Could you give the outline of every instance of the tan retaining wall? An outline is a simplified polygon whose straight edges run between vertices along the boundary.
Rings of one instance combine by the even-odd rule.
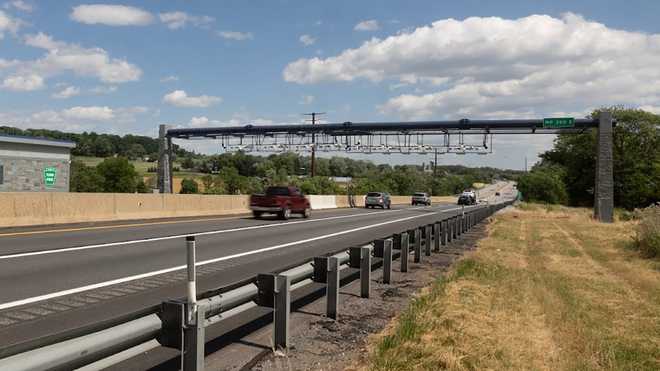
[[[194,216],[229,215],[249,212],[249,196],[245,195],[156,194],[73,193],[23,192],[0,193],[0,227],[7,227],[70,223],[128,220]],[[339,208],[349,207],[347,195],[336,195],[334,204]],[[410,203],[410,196],[392,196],[392,203],[397,205]],[[455,197],[433,197],[433,202],[455,202]],[[364,195],[356,195],[355,199],[357,207],[364,207]],[[312,196],[318,198],[323,198],[323,209],[332,203],[325,199],[332,196]]]
[[[72,223],[140,219],[192,216],[221,215],[247,213],[249,209],[249,196],[215,195],[142,194],[69,193],[11,193],[0,193],[0,227],[6,227],[48,224]]]

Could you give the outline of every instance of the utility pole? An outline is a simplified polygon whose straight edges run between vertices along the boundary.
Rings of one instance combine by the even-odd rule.
[[[436,147],[434,150],[435,159],[434,157],[433,170],[433,172],[434,178],[437,174],[437,170],[438,152]]]
[[[315,175],[315,154],[316,150],[315,141],[315,133],[312,133],[312,143],[311,164],[311,168],[310,172],[312,177],[316,176]],[[326,113],[324,112],[310,112],[312,113],[308,113],[302,114],[306,116],[311,116],[311,120],[307,120],[305,121],[310,121],[314,126],[316,123],[316,119],[317,115],[322,115]]]

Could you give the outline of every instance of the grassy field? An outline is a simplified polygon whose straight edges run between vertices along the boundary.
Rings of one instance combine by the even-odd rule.
[[[353,368],[380,370],[503,370],[660,370],[660,261],[643,259],[631,247],[633,222],[620,222],[608,225],[593,222],[588,209],[548,208],[523,203],[523,207],[500,213],[489,227],[489,236],[481,241],[478,250],[455,265],[452,271],[414,299],[409,308],[382,333],[371,338],[368,359]]]
[[[157,162],[149,162],[138,160],[131,160],[130,163],[133,164],[137,172],[142,175],[148,173],[148,168],[153,167],[157,167]],[[105,159],[101,157],[76,156],[73,160],[78,160],[83,162],[87,166],[95,166],[102,162]]]
[[[138,174],[145,176],[150,175],[154,175],[155,177],[155,172],[151,173],[147,172],[150,167],[157,168],[157,162],[149,162],[138,160],[131,160],[130,163],[133,164]],[[104,158],[99,157],[77,156],[73,160],[78,160],[83,162],[86,166],[95,166],[102,162]],[[202,173],[187,171],[176,171],[172,174],[178,177],[199,177],[205,175]],[[180,164],[175,162],[172,167],[180,167]]]

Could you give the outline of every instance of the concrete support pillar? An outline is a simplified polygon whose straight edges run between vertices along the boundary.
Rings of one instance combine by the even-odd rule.
[[[599,125],[597,135],[597,151],[595,175],[594,213],[594,217],[598,220],[605,223],[612,223],[614,206],[613,203],[614,192],[613,185],[613,135],[612,116],[611,112],[603,111],[599,115]]]
[[[171,159],[172,149],[172,143],[170,138],[166,136],[168,128],[168,125],[159,125],[159,151],[157,179],[157,185],[160,193],[173,193],[172,180],[172,163]]]

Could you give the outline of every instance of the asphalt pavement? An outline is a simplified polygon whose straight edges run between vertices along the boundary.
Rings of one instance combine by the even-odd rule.
[[[0,359],[2,355],[1,349],[36,338],[46,338],[82,326],[91,326],[143,309],[156,306],[165,300],[185,296],[186,259],[185,236],[197,235],[198,292],[202,292],[235,283],[262,273],[272,272],[317,256],[360,245],[461,212],[456,205],[443,204],[426,207],[395,206],[392,210],[348,209],[316,211],[310,219],[298,218],[282,221],[274,218],[257,220],[247,216],[176,220],[85,226],[71,226],[0,231]]]

